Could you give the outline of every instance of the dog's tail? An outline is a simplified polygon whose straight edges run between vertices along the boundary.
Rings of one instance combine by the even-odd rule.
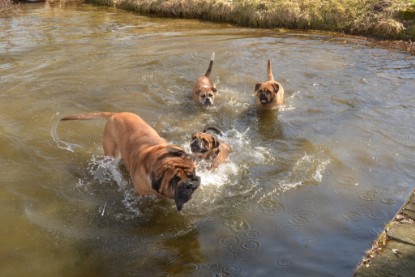
[[[210,126],[206,128],[203,131],[203,133],[207,133],[207,131],[213,131],[217,134],[223,136],[223,132],[219,129],[218,128],[213,126]]]
[[[267,69],[268,81],[274,81],[274,79],[271,66],[271,61],[270,59],[268,60]]]
[[[207,70],[205,74],[206,77],[210,77],[209,76],[211,72],[215,56],[215,52],[213,52],[211,56],[210,62]]]
[[[94,112],[90,113],[82,114],[71,115],[64,117],[60,119],[61,121],[76,120],[88,120],[92,119],[101,118],[107,119],[111,117],[114,113],[108,112]]]

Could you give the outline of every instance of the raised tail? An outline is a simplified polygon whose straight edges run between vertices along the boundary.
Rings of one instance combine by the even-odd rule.
[[[87,120],[101,118],[107,119],[111,117],[114,113],[108,112],[94,112],[92,113],[81,114],[71,115],[67,116],[60,119],[61,121],[76,120]]]
[[[211,56],[210,62],[207,70],[205,74],[206,77],[210,77],[209,76],[211,72],[215,56],[215,52],[213,52]]]
[[[267,71],[268,81],[274,81],[274,79],[271,66],[271,61],[269,58],[267,66]]]

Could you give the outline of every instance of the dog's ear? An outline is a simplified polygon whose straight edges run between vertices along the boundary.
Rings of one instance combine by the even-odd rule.
[[[197,89],[196,94],[198,97],[201,91],[199,90],[198,91]]]
[[[261,87],[262,83],[257,83],[255,86],[255,91],[259,91],[257,90]]]
[[[215,148],[219,147],[219,143],[217,139],[213,136],[212,135],[212,140],[213,148]]]
[[[217,90],[215,86],[211,86],[213,87],[211,88],[214,93],[217,93]]]
[[[211,130],[212,131],[213,131],[217,134],[223,136],[223,132],[219,129],[218,128],[213,126],[208,126],[210,127],[206,127],[203,131],[203,133],[206,133]]]
[[[277,83],[275,83],[272,85],[274,89],[275,94],[276,93],[279,91],[280,87]]]
[[[167,148],[168,154],[171,158],[171,156],[176,157],[181,157],[185,158],[189,156],[189,154],[187,154],[184,150],[179,148],[175,148],[171,147],[172,148]]]

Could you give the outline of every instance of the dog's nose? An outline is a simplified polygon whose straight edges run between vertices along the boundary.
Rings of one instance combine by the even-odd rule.
[[[213,103],[212,99],[209,97],[207,97],[204,102],[205,105],[212,105]]]
[[[202,146],[201,142],[197,139],[196,139],[192,141],[190,145],[191,146],[191,150],[194,152],[196,152],[200,151]]]
[[[195,176],[192,180],[189,180],[189,181],[185,183],[185,187],[186,189],[194,191],[195,190],[200,186],[200,178],[199,176]]]
[[[268,100],[267,94],[265,93],[261,93],[259,97],[260,101],[263,103],[267,102]]]

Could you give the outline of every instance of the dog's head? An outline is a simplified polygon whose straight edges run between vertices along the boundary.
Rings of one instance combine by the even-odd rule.
[[[214,99],[217,93],[217,89],[216,89],[215,85],[211,85],[213,86],[204,86],[199,88],[195,93],[199,103],[203,106],[209,106],[214,104]]]
[[[273,104],[275,104],[277,99],[277,95],[282,88],[280,84],[278,82],[274,81],[268,81],[261,83],[257,83],[255,86],[256,98],[256,102],[258,106],[265,106]]]
[[[194,191],[200,186],[201,178],[195,174],[196,166],[191,156],[181,149],[179,148],[167,148],[167,152],[159,156],[156,168],[154,168],[150,178],[151,180],[152,188],[159,193],[169,198],[174,199],[177,210],[181,211],[184,204],[190,200]]]
[[[213,135],[206,133],[205,131],[203,132],[197,132],[192,135],[190,145],[192,153],[198,158],[206,159],[211,157],[211,156],[215,154],[215,150],[218,150],[219,144],[219,142],[216,137],[212,136]]]

